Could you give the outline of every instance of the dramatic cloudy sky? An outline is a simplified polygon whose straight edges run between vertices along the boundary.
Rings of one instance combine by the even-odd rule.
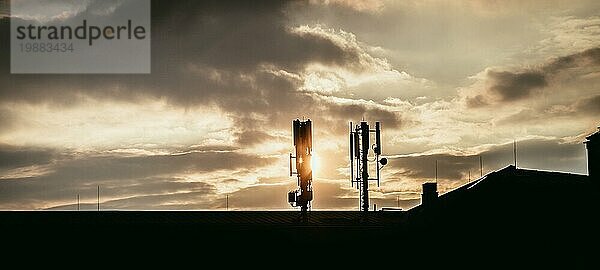
[[[391,162],[383,171],[383,184],[371,192],[373,202],[380,206],[410,207],[419,202],[421,183],[433,180],[435,159],[439,161],[439,180],[441,193],[468,182],[469,170],[473,178],[479,175],[479,154],[483,157],[485,173],[512,163],[512,141],[518,140],[519,167],[586,173],[586,153],[582,141],[600,125],[600,2],[594,0],[536,1],[385,1],[323,0],[290,2],[276,1],[152,1],[152,73],[148,75],[10,75],[9,0],[0,1],[0,209],[74,209],[78,193],[84,208],[95,208],[96,188],[100,184],[103,209],[223,209],[228,195],[230,209],[289,209],[285,192],[295,188],[296,181],[288,176],[288,153],[292,150],[291,121],[299,116],[314,120],[314,147],[318,162],[315,172],[313,209],[358,209],[357,191],[349,186],[346,130],[349,120],[382,121],[384,150]],[[106,0],[64,1],[47,6],[34,6],[40,18],[67,19],[85,10],[105,8]]]

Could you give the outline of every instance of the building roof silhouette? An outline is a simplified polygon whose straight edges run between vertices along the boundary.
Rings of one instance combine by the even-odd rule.
[[[413,229],[424,230],[434,230],[438,228],[454,229],[458,230],[462,228],[479,229],[492,229],[527,235],[532,234],[543,235],[552,231],[564,230],[569,232],[576,230],[590,232],[594,231],[592,224],[597,224],[589,221],[597,208],[600,191],[592,178],[586,175],[567,173],[516,168],[511,165],[497,171],[492,172],[476,180],[440,196],[434,204],[422,205],[417,206],[407,211],[403,226]],[[537,228],[530,232],[528,228]]]
[[[477,202],[480,204],[484,202],[502,207],[506,207],[517,206],[522,207],[526,204],[538,204],[542,203],[556,206],[556,200],[569,198],[569,201],[577,201],[579,198],[598,193],[593,188],[593,182],[587,175],[559,172],[517,168],[511,165],[487,174],[482,177],[444,194],[438,198],[438,204],[452,204],[461,201],[465,203],[464,207],[467,207],[466,203]],[[422,206],[422,204],[411,209],[413,211],[418,211]],[[572,204],[567,201],[566,205]]]

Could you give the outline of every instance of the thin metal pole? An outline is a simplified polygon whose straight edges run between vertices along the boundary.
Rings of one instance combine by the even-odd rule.
[[[226,209],[228,212],[228,193],[226,196]]]
[[[77,209],[79,212],[80,208],[80,196],[81,195],[77,194]]]
[[[437,184],[438,176],[438,160],[435,160],[435,181]]]
[[[97,189],[97,211],[100,211],[100,187],[98,184]]]
[[[482,157],[480,154],[479,158],[480,168],[480,177],[484,176],[483,175],[483,168]]]
[[[361,211],[362,199],[362,195],[359,182],[358,175],[357,178],[357,187],[356,187],[359,192],[358,199],[358,211]],[[357,166],[361,166],[359,165],[357,164]]]
[[[516,169],[517,166],[517,151],[516,140],[514,140],[513,143],[513,149],[514,165]]]

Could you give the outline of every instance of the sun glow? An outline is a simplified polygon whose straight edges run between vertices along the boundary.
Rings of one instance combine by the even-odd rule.
[[[318,155],[313,152],[311,156],[311,165],[313,173],[314,176],[314,174],[319,172],[321,165],[320,159]]]

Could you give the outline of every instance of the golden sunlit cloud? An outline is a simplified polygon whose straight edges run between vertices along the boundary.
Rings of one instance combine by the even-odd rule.
[[[8,144],[21,145],[29,145],[86,150],[95,149],[113,150],[125,146],[129,148],[158,149],[166,147],[171,148],[178,145],[224,144],[231,144],[233,138],[230,131],[233,125],[230,119],[216,108],[204,108],[184,109],[171,106],[163,101],[149,100],[136,103],[118,103],[88,99],[78,104],[68,107],[36,106],[28,104],[18,103],[4,105],[4,110],[19,115],[19,124],[9,131],[0,134],[0,141]]]

